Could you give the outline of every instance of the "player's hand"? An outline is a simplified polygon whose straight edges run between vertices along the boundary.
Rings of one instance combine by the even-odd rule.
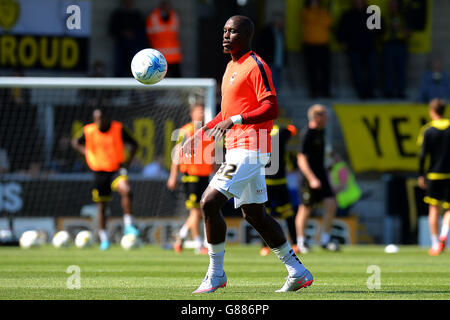
[[[426,189],[426,180],[424,176],[419,176],[418,179],[418,186],[422,189]]]
[[[316,178],[312,178],[311,180],[310,178],[309,184],[312,189],[319,189],[321,188],[321,184],[320,180]]]
[[[234,125],[233,121],[229,118],[220,122],[213,128],[207,132],[207,136],[209,137],[213,136],[216,141],[220,140],[226,133],[227,130],[232,128]]]

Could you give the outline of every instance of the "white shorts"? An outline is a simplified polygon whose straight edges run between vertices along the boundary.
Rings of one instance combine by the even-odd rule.
[[[267,200],[267,192],[265,178],[264,168],[270,159],[270,153],[261,153],[257,151],[252,151],[244,149],[232,149],[226,151],[225,161],[221,166],[214,176],[209,185],[223,194],[229,199],[234,196],[235,208],[239,208],[242,204],[259,203],[265,203]]]

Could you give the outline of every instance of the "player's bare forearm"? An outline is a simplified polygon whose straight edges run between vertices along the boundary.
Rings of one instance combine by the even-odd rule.
[[[176,144],[173,149],[171,158],[172,158],[171,168],[170,171],[172,175],[172,171],[176,170],[177,173],[178,171],[178,167],[180,163],[180,152],[182,145],[181,141],[180,143]]]
[[[171,165],[170,173],[169,175],[169,179],[176,179],[178,176],[178,171],[179,173],[178,167],[180,166],[176,163],[174,161]]]
[[[167,188],[172,191],[176,189],[177,185],[177,181],[179,169],[179,155],[178,155],[180,147],[179,145],[176,145],[174,151],[173,158],[170,170],[170,174],[167,183]]]
[[[298,159],[298,165],[301,171],[308,181],[310,182],[314,180],[317,180],[317,178],[311,169],[308,162],[307,158],[304,154],[300,153],[298,156],[297,161]]]
[[[422,175],[418,177],[418,186],[422,189],[426,189],[426,180],[424,176]]]
[[[424,140],[419,156],[419,171],[418,184],[419,188],[424,189],[425,191],[426,187],[425,168],[425,161],[427,154],[425,148],[426,145]]]
[[[78,140],[79,139],[73,139],[71,142],[73,148],[82,155],[85,156],[85,146],[79,143]]]

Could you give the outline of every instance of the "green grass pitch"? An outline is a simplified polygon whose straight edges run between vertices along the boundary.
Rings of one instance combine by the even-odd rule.
[[[228,286],[211,294],[194,295],[190,293],[198,287],[208,267],[208,257],[196,255],[188,249],[179,254],[158,247],[148,245],[134,250],[126,251],[114,244],[109,251],[101,252],[97,246],[81,250],[74,247],[59,249],[46,245],[40,248],[24,249],[13,247],[0,247],[0,300],[53,300],[97,300],[216,300],[367,300],[450,299],[450,253],[446,252],[436,257],[428,256],[426,249],[415,246],[400,246],[400,252],[393,254],[384,253],[383,246],[345,246],[340,253],[326,252],[316,246],[311,253],[299,257],[315,278],[314,285],[296,292],[275,293],[283,284],[287,271],[274,254],[264,257],[259,256],[259,246],[251,246],[227,245],[224,265],[228,278]],[[68,266],[79,266],[80,289],[67,288],[76,273],[67,273]]]

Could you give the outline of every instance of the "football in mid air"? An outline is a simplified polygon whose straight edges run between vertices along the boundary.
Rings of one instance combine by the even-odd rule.
[[[167,62],[163,54],[161,54],[158,50],[150,48],[142,50],[135,54],[132,60],[131,65],[131,71],[135,79],[144,84],[148,85],[155,84],[162,80],[165,76],[167,72]]]

